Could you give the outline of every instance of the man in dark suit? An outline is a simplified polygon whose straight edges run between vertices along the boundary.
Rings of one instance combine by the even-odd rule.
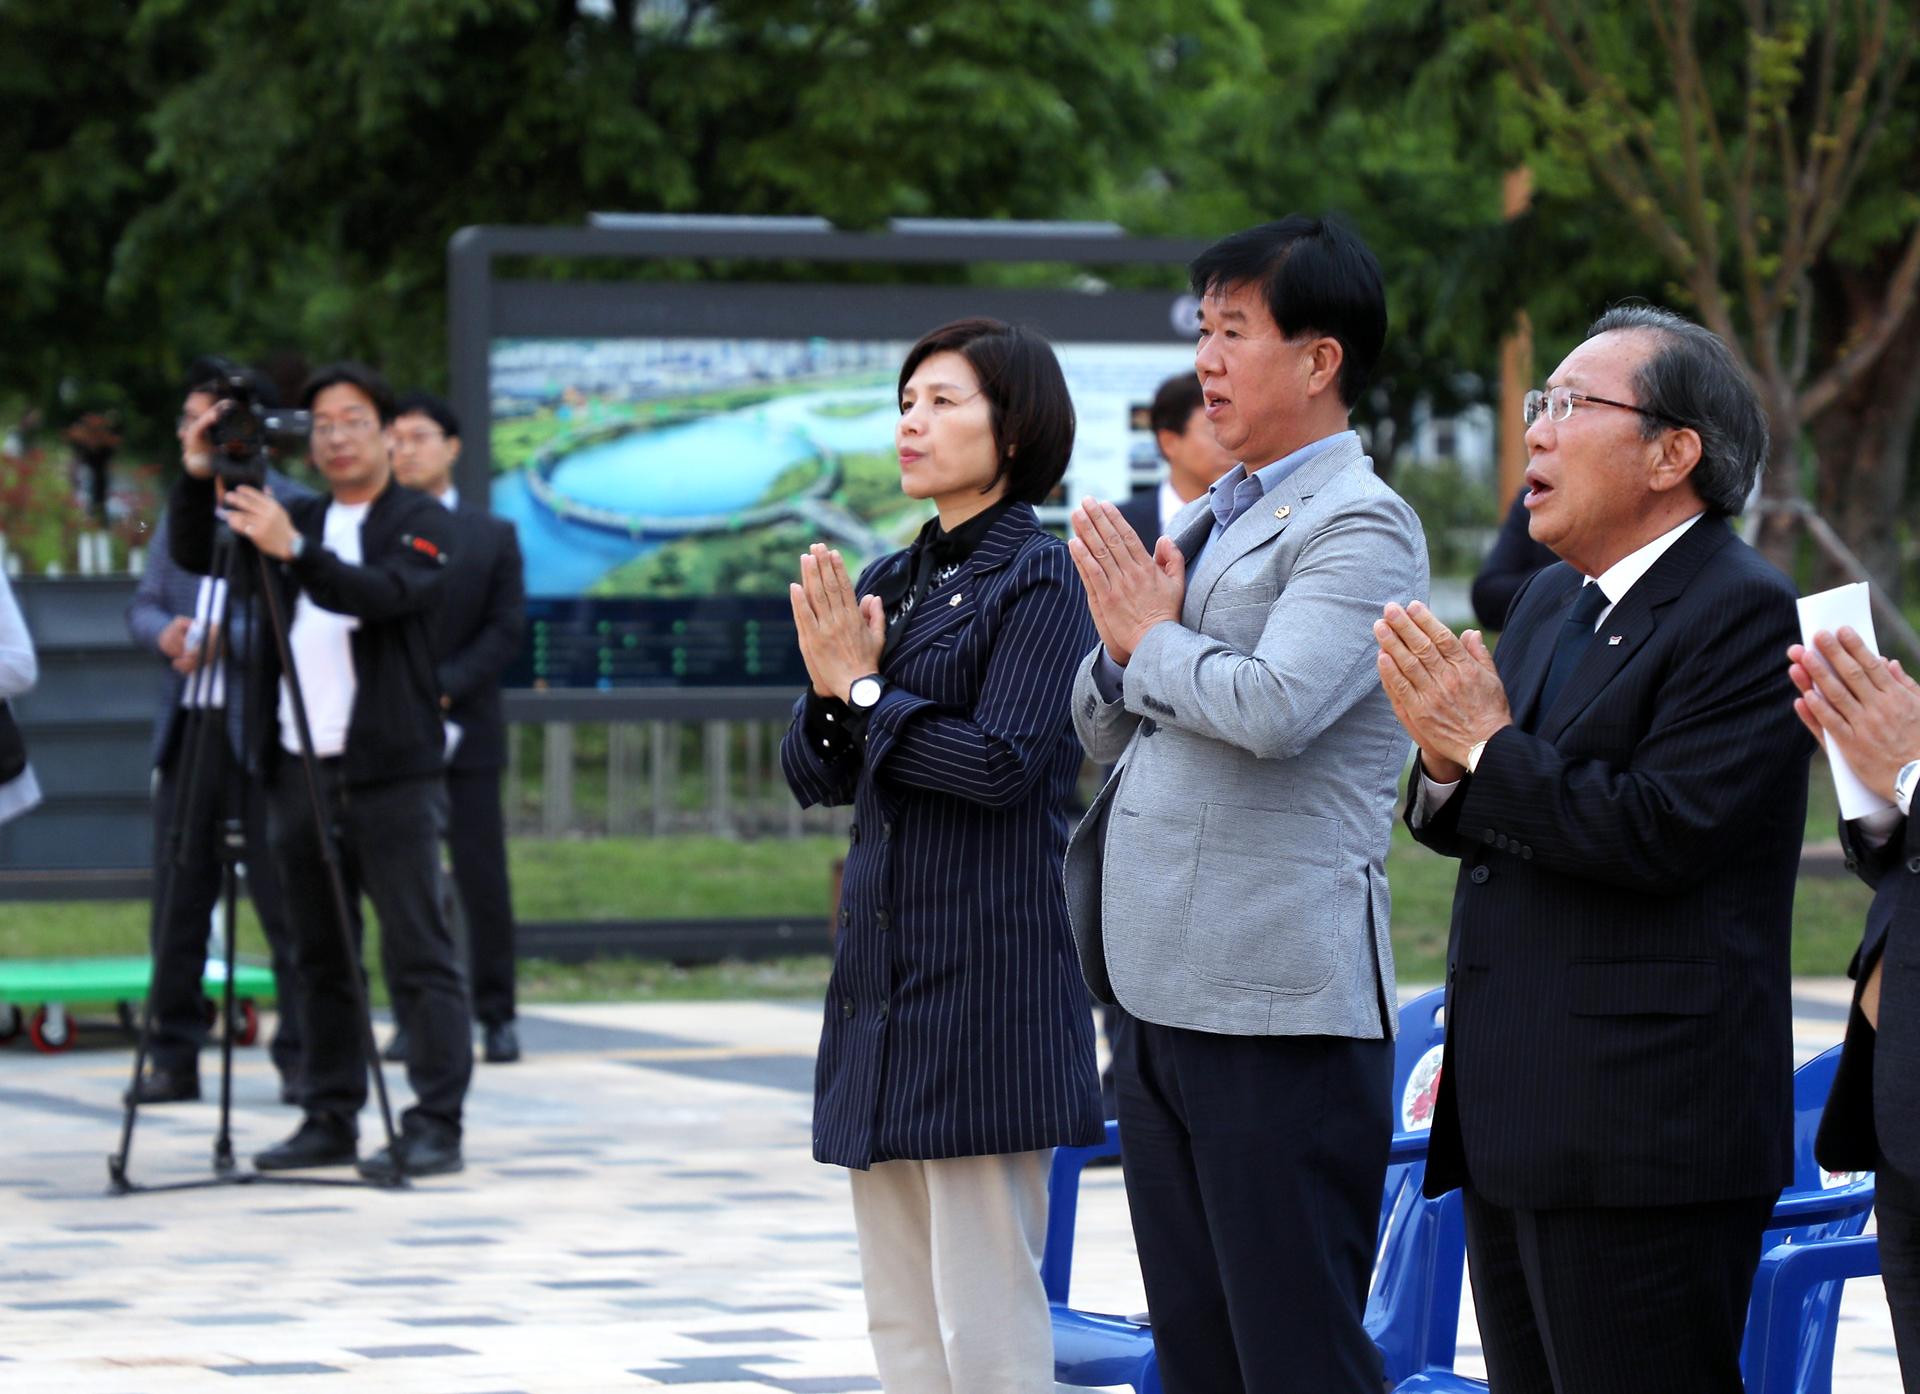
[[[455,543],[446,590],[434,623],[434,655],[451,742],[446,771],[450,816],[448,839],[453,875],[466,922],[474,1012],[483,1029],[483,1058],[490,1063],[517,1062],[522,1054],[516,1031],[514,924],[501,803],[501,779],[506,760],[506,735],[501,702],[500,675],[517,654],[524,626],[523,566],[513,525],[479,505],[461,503],[451,475],[460,451],[460,426],[449,405],[434,395],[417,391],[399,399],[394,430],[394,471],[401,484],[434,496],[453,513]],[[405,1058],[406,1005],[396,1004],[400,1028],[389,1048],[389,1058]]]
[[[1715,335],[1663,310],[1634,305],[1609,311],[1527,404],[1531,533],[1560,556],[1516,597],[1495,665],[1476,632],[1458,640],[1422,606],[1390,606],[1376,628],[1383,685],[1419,749],[1407,817],[1419,841],[1462,862],[1449,943],[1447,1044],[1425,1181],[1430,1195],[1463,1187],[1471,1274],[1492,1387],[1504,1394],[1737,1394],[1746,1305],[1771,1204],[1792,1173],[1790,933],[1811,746],[1792,717],[1781,657],[1798,632],[1793,588],[1729,529],[1768,453],[1765,417],[1736,359]]]
[[[245,882],[269,946],[279,1008],[269,1051],[281,1079],[282,1102],[299,1101],[301,1047],[291,942],[266,835],[266,808],[259,782],[240,773],[247,756],[237,672],[245,663],[252,636],[242,631],[216,638],[213,662],[203,668],[200,635],[220,621],[215,581],[180,569],[170,556],[169,519],[163,514],[149,543],[147,564],[126,613],[130,636],[165,661],[152,745],[155,873],[150,938],[153,966],[149,992],[153,1020],[149,1065],[134,1089],[143,1106],[199,1099],[198,1053],[207,1036],[204,984],[210,917],[223,890],[217,831],[230,791],[242,797]],[[188,371],[178,433],[211,408],[240,367],[210,354],[196,359]],[[188,713],[199,708],[223,726],[223,738],[207,742],[196,800],[175,842],[174,816],[191,751]],[[283,502],[312,496],[310,491],[270,469],[267,488]],[[253,373],[256,395],[266,406],[278,403],[269,379]]]
[[[1824,1168],[1876,1172],[1876,1215],[1885,1283],[1905,1390],[1920,1391],[1920,823],[1912,808],[1920,779],[1920,687],[1898,664],[1875,657],[1851,628],[1815,635],[1815,649],[1790,647],[1791,679],[1802,694],[1794,708],[1816,737],[1836,747],[1866,786],[1892,801],[1892,807],[1840,824],[1848,863],[1876,892],[1851,972],[1857,984],[1839,1069],[1816,1142],[1816,1157]]]

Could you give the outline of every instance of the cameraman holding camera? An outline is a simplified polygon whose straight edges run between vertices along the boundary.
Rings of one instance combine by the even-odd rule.
[[[213,578],[186,573],[171,560],[169,518],[163,514],[153,534],[150,559],[125,616],[134,641],[164,659],[164,685],[153,737],[155,893],[150,929],[152,1033],[150,1067],[133,1088],[142,1105],[192,1101],[200,1097],[198,1056],[207,1034],[203,988],[210,918],[223,890],[220,833],[230,790],[240,782],[247,886],[270,948],[280,1011],[269,1052],[280,1075],[282,1101],[298,1102],[301,1071],[297,995],[281,896],[267,847],[265,805],[259,789],[240,776],[247,764],[238,687],[250,657],[252,634],[214,634],[212,645],[203,645],[202,634],[220,623],[221,598]],[[269,379],[211,354],[192,361],[177,429],[184,448],[188,429],[241,374],[251,381],[255,399],[270,407],[276,402]],[[194,710],[209,712],[224,736],[194,747],[187,717]],[[286,501],[311,497],[311,492],[269,468],[265,480],[276,497]],[[190,807],[180,807],[183,786],[198,792]],[[197,780],[187,778],[194,758],[204,761]]]
[[[204,573],[212,566],[216,497],[225,507],[227,525],[271,562],[302,698],[311,733],[323,807],[337,844],[352,934],[361,940],[360,895],[371,897],[382,930],[382,966],[394,995],[409,1002],[407,1075],[418,1101],[402,1116],[398,1165],[410,1177],[460,1171],[462,1106],[473,1065],[465,982],[439,896],[438,842],[446,820],[442,722],[430,642],[432,613],[444,581],[451,517],[437,502],[393,483],[389,458],[395,399],[382,377],[364,365],[340,363],[318,369],[302,390],[302,405],[310,410],[312,459],[330,495],[285,506],[254,482],[215,478],[216,421],[248,405],[221,401],[191,424],[186,439],[186,471],[171,499],[172,553],[181,566]],[[269,808],[269,838],[290,912],[306,1070],[302,1125],[288,1140],[254,1157],[257,1169],[274,1171],[353,1163],[368,1068],[354,966],[339,933],[323,844],[299,761],[298,716],[290,683],[263,634],[257,670],[278,700],[254,737],[262,752]],[[359,1164],[364,1176],[391,1175],[397,1160],[383,1151]]]

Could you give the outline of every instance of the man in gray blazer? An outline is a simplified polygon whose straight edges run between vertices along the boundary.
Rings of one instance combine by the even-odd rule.
[[[1150,553],[1110,505],[1093,500],[1075,511],[1071,546],[1102,642],[1083,662],[1073,694],[1073,721],[1091,758],[1116,766],[1071,840],[1065,870],[1069,908],[1089,987],[1134,1017],[1115,1062],[1126,1181],[1162,1376],[1169,1394],[1376,1394],[1381,1361],[1361,1325],[1388,1149],[1396,1002],[1384,860],[1408,743],[1378,685],[1370,623],[1386,600],[1428,595],[1428,555],[1414,512],[1376,476],[1348,417],[1385,340],[1386,313],[1378,263],[1354,233],[1332,220],[1295,216],[1224,238],[1189,268],[1202,309],[1196,364],[1214,433],[1241,463],[1185,509]]]

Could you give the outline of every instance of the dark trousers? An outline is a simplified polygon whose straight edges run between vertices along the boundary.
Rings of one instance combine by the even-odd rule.
[[[466,924],[474,1016],[490,1027],[515,1020],[515,932],[501,802],[502,771],[498,768],[449,771],[446,778],[450,813],[448,839],[453,878]]]
[[[353,942],[352,959],[341,939],[312,808],[300,763],[283,758],[270,790],[271,840],[288,903],[301,985],[302,1028],[307,1047],[306,1112],[330,1114],[351,1123],[368,1097],[368,1064],[352,975],[364,941],[360,895],[370,898],[381,929],[381,967],[392,992],[409,1003],[408,1079],[418,1101],[402,1117],[408,1132],[460,1133],[463,1101],[472,1070],[471,1030],[464,975],[441,905],[438,847],[445,816],[445,789],[437,776],[348,788],[341,782],[337,761],[321,761],[322,801],[336,838]]]
[[[1120,1038],[1128,1019],[1125,1009],[1116,1004],[1100,1004],[1098,1008],[1102,1031],[1107,1041],[1110,1057],[1108,1065],[1101,1073],[1100,1080],[1103,1119],[1116,1119],[1118,1115],[1117,1091],[1115,1081],[1115,1073],[1120,1047]]]
[[[1362,1326],[1390,1139],[1392,1042],[1323,1037],[1238,1037],[1174,1028],[1131,1019],[1120,1033],[1116,1075],[1125,1180],[1162,1379],[1168,1394],[1379,1394],[1382,1360]]]
[[[1739,1356],[1762,1235],[1772,1210],[1773,1196],[1685,1206],[1519,1210],[1491,1205],[1468,1188],[1463,1194],[1470,1275],[1491,1387],[1505,1394],[1742,1394]]]
[[[1905,1394],[1920,1394],[1920,1179],[1901,1172],[1882,1154],[1876,1174],[1875,1222],[1879,1238],[1883,1280],[1889,1306]]]
[[[284,1082],[297,1088],[301,1074],[301,1038],[297,1010],[297,975],[278,881],[269,850],[265,798],[257,784],[244,778],[226,735],[224,712],[216,709],[187,721],[159,768],[154,800],[155,890],[149,931],[153,965],[149,994],[154,1022],[149,1054],[156,1070],[194,1072],[207,1034],[203,984],[212,914],[222,895],[220,843],[225,811],[235,799],[242,805],[245,881],[268,945],[280,1011],[269,1053]],[[176,804],[186,784],[193,784],[193,808],[182,808],[179,857],[171,856]],[[197,743],[206,767],[197,780],[187,780],[187,767]],[[209,739],[194,741],[195,729],[205,719],[217,724]]]

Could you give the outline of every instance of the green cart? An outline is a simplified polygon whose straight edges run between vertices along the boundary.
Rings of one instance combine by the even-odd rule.
[[[10,1042],[24,1030],[37,1050],[54,1054],[71,1048],[75,1034],[71,1006],[112,1004],[124,1029],[138,1030],[140,1005],[148,990],[152,966],[149,958],[132,956],[0,961],[0,1043]],[[235,967],[236,1004],[231,1031],[236,1044],[253,1045],[259,1036],[259,1002],[274,1000],[275,983],[269,966],[241,960]],[[217,1020],[227,975],[224,960],[210,959],[203,980],[207,998],[205,1006],[209,1027]]]

